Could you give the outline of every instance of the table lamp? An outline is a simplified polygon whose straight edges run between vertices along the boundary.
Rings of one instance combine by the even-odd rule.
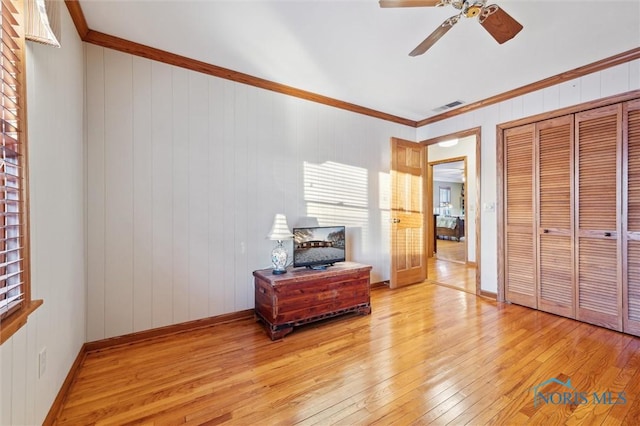
[[[272,228],[267,238],[273,241],[277,241],[277,245],[272,251],[271,257],[273,266],[273,274],[283,274],[287,272],[286,269],[288,257],[287,250],[282,246],[282,241],[293,238],[293,235],[288,226],[286,216],[283,214],[276,214],[273,223]]]

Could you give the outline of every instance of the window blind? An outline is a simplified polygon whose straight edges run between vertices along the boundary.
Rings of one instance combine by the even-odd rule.
[[[24,183],[25,165],[21,106],[23,89],[21,85],[23,80],[23,38],[21,20],[22,5],[20,1],[0,0],[1,15],[0,34],[0,80],[1,88],[0,128],[2,137],[0,148],[0,320],[21,307],[24,302],[27,289],[25,282],[24,239],[26,235],[26,222],[24,212]]]
[[[25,39],[56,47],[60,47],[61,24],[60,17],[60,7],[63,1],[57,0],[25,0]]]

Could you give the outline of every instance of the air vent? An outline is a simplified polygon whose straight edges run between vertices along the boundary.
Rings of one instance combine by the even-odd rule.
[[[458,106],[463,104],[464,102],[465,101],[457,100],[437,108],[433,109],[434,112],[441,112]]]

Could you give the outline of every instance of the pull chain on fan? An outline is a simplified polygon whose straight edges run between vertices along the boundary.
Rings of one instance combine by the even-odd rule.
[[[459,10],[459,13],[447,19],[409,54],[411,56],[417,56],[423,54],[432,46],[457,23],[461,17],[472,18],[478,17],[478,21],[489,34],[501,45],[512,38],[522,30],[523,26],[497,5],[496,4],[486,5],[487,0],[380,0],[379,3],[381,8],[410,7],[439,7],[450,5]]]

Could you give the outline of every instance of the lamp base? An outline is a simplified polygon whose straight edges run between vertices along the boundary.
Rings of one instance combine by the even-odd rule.
[[[282,241],[278,240],[275,248],[273,249],[272,254],[273,274],[277,275],[287,273],[286,269],[288,256],[287,252],[282,245]]]

